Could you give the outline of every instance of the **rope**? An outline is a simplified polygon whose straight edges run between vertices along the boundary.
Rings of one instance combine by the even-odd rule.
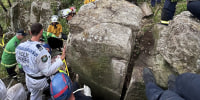
[[[64,61],[62,62],[64,62],[66,67],[65,70],[65,72],[66,70],[69,77],[69,73],[67,65],[65,58]]]
[[[5,34],[3,34],[2,43],[0,43],[0,45],[3,49],[5,45],[4,42]]]

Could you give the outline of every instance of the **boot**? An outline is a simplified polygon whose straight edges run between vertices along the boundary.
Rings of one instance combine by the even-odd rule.
[[[143,71],[143,79],[145,84],[152,83],[150,82],[155,83],[156,83],[154,76],[151,70],[152,69],[146,68],[144,68]]]

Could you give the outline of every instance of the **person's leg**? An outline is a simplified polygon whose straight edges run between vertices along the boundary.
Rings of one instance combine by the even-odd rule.
[[[161,17],[161,23],[164,24],[169,24],[164,22],[167,21],[172,20],[176,9],[176,6],[177,2],[172,2],[169,0],[165,0],[164,6],[162,10]]]
[[[31,100],[42,100],[42,98],[43,90],[39,90],[33,89],[32,88],[28,90],[31,92],[30,99]]]
[[[146,89],[145,92],[146,90],[146,95],[148,99],[149,100],[185,100],[179,96],[179,95],[172,91],[168,90],[165,91],[159,87],[155,84],[153,83],[149,83],[146,85]]]
[[[179,94],[182,97],[186,99],[184,100],[200,100],[200,94],[199,96],[200,90],[200,75],[191,73],[185,73],[181,75],[176,78],[176,82],[175,83],[176,87],[176,91],[175,92]]]
[[[72,86],[72,90],[73,92],[80,88],[79,84],[77,82],[73,82]]]
[[[154,7],[155,7],[156,0],[151,0],[151,6]]]
[[[187,6],[188,11],[189,11],[196,17],[200,20],[200,6],[199,8],[200,4],[200,1],[192,1],[188,3]]]
[[[146,95],[148,100],[159,100],[160,97],[164,91],[164,90],[159,87],[154,83],[150,82],[152,83],[145,84],[145,89]]]
[[[18,75],[17,74],[15,71],[16,66],[12,66],[14,67],[10,67],[8,68],[6,67],[7,72],[10,77]]]
[[[157,4],[160,4],[161,2],[161,0],[157,0]]]
[[[159,99],[160,100],[184,100],[184,99],[174,92],[169,90],[167,90],[163,92]]]

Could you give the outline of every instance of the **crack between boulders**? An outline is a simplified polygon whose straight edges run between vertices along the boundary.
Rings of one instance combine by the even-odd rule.
[[[127,90],[129,86],[130,83],[133,70],[134,67],[133,67],[135,64],[135,60],[136,62],[138,58],[140,54],[139,54],[136,56],[134,56],[134,50],[137,50],[138,48],[135,42],[135,45],[131,52],[131,56],[129,61],[127,71],[124,82],[122,91],[121,95],[120,100],[124,100],[125,96],[127,92]],[[139,41],[138,41],[139,43],[141,42]],[[139,38],[138,40],[140,40]]]

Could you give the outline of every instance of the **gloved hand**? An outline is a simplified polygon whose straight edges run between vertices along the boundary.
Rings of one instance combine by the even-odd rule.
[[[89,87],[88,86],[84,84],[84,95],[86,96],[88,96],[93,97],[91,95],[91,91]]]

